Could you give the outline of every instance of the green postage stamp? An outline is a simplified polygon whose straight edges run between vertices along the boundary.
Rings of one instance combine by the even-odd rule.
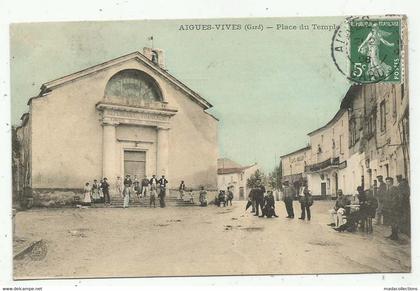
[[[353,80],[360,83],[372,82],[401,82],[401,21],[398,19],[355,19],[350,22],[350,75]]]

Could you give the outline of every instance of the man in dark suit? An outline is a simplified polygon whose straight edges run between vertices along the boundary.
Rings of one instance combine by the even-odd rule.
[[[158,184],[160,188],[160,191],[158,196],[160,200],[160,207],[163,208],[165,207],[165,202],[166,190],[166,186],[168,182],[168,181],[163,174],[160,180],[159,178]]]
[[[249,204],[253,206],[252,207],[251,213],[255,213],[255,204],[254,193],[254,189],[252,188],[249,193],[248,197],[248,201],[252,204]],[[248,206],[247,207],[248,209]]]
[[[290,187],[289,186],[289,182],[287,181],[286,180],[283,184],[283,198],[288,216],[285,218],[289,218],[293,219],[294,217],[293,201],[294,197],[294,192],[292,188]]]
[[[268,218],[274,217],[278,217],[276,213],[275,212],[275,200],[272,191],[267,191],[267,195],[264,198],[264,204],[262,216],[259,217],[263,217],[265,216]]]
[[[107,183],[107,179],[106,176],[103,180],[103,182],[101,184],[102,192],[103,190],[104,200],[105,204],[110,204],[109,185],[110,186],[108,182]]]
[[[253,194],[254,195],[252,195],[255,202],[256,212],[254,215],[255,216],[260,216],[259,211],[260,208],[261,210],[261,214],[263,214],[262,211],[264,200],[265,187],[262,184],[260,179],[257,179],[256,182],[256,186],[251,190]]]
[[[379,184],[375,192],[375,198],[377,199],[378,203],[378,207],[376,211],[376,224],[382,224],[383,216],[383,208],[384,200],[386,193],[387,186],[386,185],[383,180],[383,176],[382,175],[378,175],[380,176],[377,176],[377,181],[378,179]]]
[[[387,188],[385,197],[384,201],[384,205],[383,209],[384,213],[388,219],[389,223],[391,227],[391,235],[387,237],[393,240],[398,240],[399,225],[400,225],[402,215],[401,198],[400,192],[398,188],[393,185],[393,178],[387,176],[386,180],[386,184]]]
[[[397,175],[396,177],[399,184],[397,185],[401,198],[401,207],[402,213],[401,228],[401,232],[402,232],[410,236],[411,228],[411,219],[410,198],[410,187],[407,180],[400,175]]]
[[[127,174],[125,179],[124,180],[124,191],[123,189],[124,202],[123,207],[126,208],[128,207],[131,194],[132,181],[129,174]]]

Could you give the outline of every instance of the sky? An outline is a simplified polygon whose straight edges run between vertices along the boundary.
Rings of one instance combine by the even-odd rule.
[[[323,25],[339,25],[344,19],[340,17],[321,17],[317,18],[278,18],[175,20],[39,23],[12,24],[10,31],[11,69],[12,124],[19,124],[21,115],[28,111],[27,102],[30,97],[38,95],[40,86],[44,83],[137,50],[142,51],[143,47],[152,45],[148,37],[153,36],[153,47],[164,49],[167,69],[173,75],[215,106],[208,111],[220,120],[218,136],[220,157],[229,158],[243,165],[249,165],[257,161],[266,172],[271,170],[280,162],[278,157],[307,145],[308,140],[307,133],[327,123],[339,109],[339,105],[350,85],[334,65],[330,50],[333,30],[312,29],[312,24]],[[182,30],[192,24],[241,24],[241,30]],[[280,25],[284,28],[294,24],[298,29],[301,24],[309,25],[309,30],[297,30],[276,29]],[[252,25],[256,27],[261,24],[264,30],[245,29],[246,25]]]

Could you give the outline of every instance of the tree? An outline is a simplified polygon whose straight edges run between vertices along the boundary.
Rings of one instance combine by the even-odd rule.
[[[257,185],[256,182],[257,180],[261,180],[262,184],[266,184],[266,177],[264,173],[258,169],[247,179],[247,187],[249,188],[253,188]]]
[[[21,164],[20,160],[21,156],[20,154],[21,150],[21,145],[17,136],[17,127],[12,125],[11,131],[12,147],[12,189],[13,189],[12,193],[12,197],[13,201],[21,200],[20,199],[21,193],[18,192],[19,186],[19,181],[18,177],[21,170]]]
[[[281,188],[282,172],[281,162],[280,161],[280,165],[275,167],[273,171],[269,173],[267,180],[269,186],[273,189],[279,189]]]

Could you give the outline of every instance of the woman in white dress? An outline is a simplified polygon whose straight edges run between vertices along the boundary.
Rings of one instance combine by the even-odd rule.
[[[126,187],[128,186],[124,187],[123,194],[123,208],[128,208],[129,204],[130,196],[130,187]]]
[[[83,204],[81,205],[86,206],[90,206],[91,204],[91,188],[88,182],[87,182],[84,187],[84,193]]]

